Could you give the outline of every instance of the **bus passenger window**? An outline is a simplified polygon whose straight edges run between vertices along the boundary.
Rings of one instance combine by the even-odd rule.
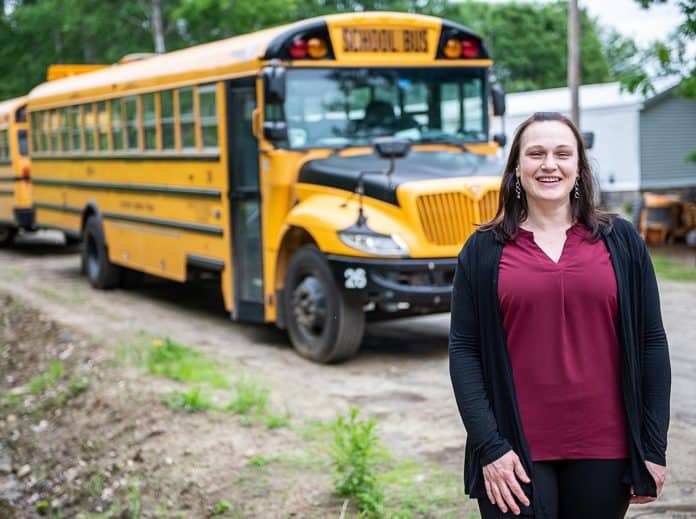
[[[157,133],[156,129],[157,121],[155,106],[155,98],[153,93],[152,93],[142,95],[143,117],[144,138],[145,146],[145,150],[157,150]]]
[[[19,154],[22,156],[28,156],[28,151],[27,130],[19,130],[17,135],[18,139],[19,149]]]
[[[34,111],[31,115],[32,141],[33,152],[37,153],[40,149],[40,114]]]
[[[49,112],[44,110],[41,114],[41,121],[40,125],[41,131],[41,136],[40,149],[42,153],[46,153],[50,150],[49,145],[49,132],[50,128],[49,124]]]
[[[9,160],[10,153],[9,152],[9,145],[8,130],[0,130],[0,161],[5,161]]]
[[[190,87],[179,90],[179,117],[181,132],[181,141],[182,149],[187,150],[192,150],[196,148],[195,135],[195,123],[193,97],[193,88]]]
[[[94,151],[95,147],[95,118],[94,107],[92,103],[88,103],[83,106],[84,116],[85,147],[85,151]]]
[[[61,135],[62,149],[64,152],[72,150],[72,139],[70,123],[70,109],[66,107],[61,110],[61,116],[60,131]]]
[[[82,151],[82,133],[81,128],[82,124],[81,117],[81,106],[72,106],[71,109],[70,121],[70,125],[72,129],[72,149],[77,152]]]
[[[113,151],[120,151],[124,149],[123,119],[122,116],[121,103],[121,99],[113,99],[111,102],[111,119],[112,131]]]
[[[174,122],[174,115],[173,92],[170,90],[160,92],[161,127],[162,135],[162,150],[175,150]]]
[[[137,98],[136,96],[125,97],[126,126],[127,148],[130,151],[139,151],[138,134],[138,128],[139,126],[138,121]]]
[[[199,97],[200,122],[201,130],[201,141],[204,149],[217,149],[218,145],[218,132],[217,123],[216,100],[216,84],[198,87]]]
[[[53,154],[57,154],[61,151],[60,142],[60,111],[57,109],[50,111],[50,121],[51,143],[51,147]]]
[[[101,101],[97,103],[97,126],[99,146],[99,151],[103,153],[109,151],[108,135],[109,129],[109,115],[106,108],[106,101]]]

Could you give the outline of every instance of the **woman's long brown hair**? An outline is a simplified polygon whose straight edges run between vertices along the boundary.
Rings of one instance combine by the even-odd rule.
[[[497,213],[494,218],[478,227],[477,231],[492,231],[499,242],[505,242],[517,235],[520,224],[528,217],[528,207],[525,193],[517,200],[515,190],[516,177],[515,170],[520,158],[521,146],[521,139],[526,129],[535,122],[558,121],[569,127],[576,139],[578,154],[579,180],[579,198],[575,198],[573,188],[569,195],[573,220],[582,223],[590,229],[595,239],[611,230],[612,215],[599,210],[595,204],[594,180],[587,156],[585,146],[581,135],[571,120],[557,112],[537,112],[524,121],[517,129],[503,173]]]

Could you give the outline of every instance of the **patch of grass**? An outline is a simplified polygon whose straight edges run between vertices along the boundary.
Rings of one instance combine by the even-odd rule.
[[[190,348],[177,343],[167,338],[163,340],[154,340],[147,354],[147,366],[150,373],[183,382],[207,383],[214,387],[221,388],[229,387],[228,379],[216,363],[209,359],[205,355]]]
[[[211,511],[211,516],[218,516],[223,514],[228,511],[231,507],[230,503],[223,499],[216,503],[213,507]]]
[[[429,516],[446,517],[458,517],[464,497],[460,493],[460,478],[458,472],[443,469],[439,467],[407,461],[399,463],[384,472],[379,474],[378,479],[385,491],[385,506],[389,517],[406,519],[412,517]]]
[[[130,519],[140,519],[142,510],[141,500],[140,485],[140,481],[133,481],[129,486],[129,505]]]
[[[254,425],[255,421],[253,416],[246,415],[242,415],[239,422],[242,427],[250,427]]]
[[[212,407],[212,403],[210,399],[206,394],[201,392],[200,388],[193,388],[188,391],[174,391],[167,396],[164,401],[167,406],[171,409],[189,412],[205,411]]]
[[[108,477],[103,471],[99,471],[94,474],[90,480],[89,484],[89,488],[90,492],[93,496],[97,497],[101,496],[106,484]]]
[[[247,461],[247,465],[255,467],[263,467],[267,465],[271,462],[271,459],[265,456],[261,455],[257,455],[252,457]]]
[[[384,494],[377,477],[375,470],[380,458],[379,440],[376,431],[377,421],[372,418],[362,420],[358,418],[359,410],[353,406],[346,417],[340,416],[334,423],[333,429],[334,433],[333,444],[330,452],[333,465],[333,472],[334,490],[337,495],[355,499],[359,512],[368,517],[382,517],[384,513]]]
[[[78,396],[86,391],[90,384],[89,378],[85,377],[77,377],[72,379],[69,385],[67,390],[67,394],[69,398],[73,398]]]
[[[224,406],[224,410],[243,415],[249,414],[253,412],[257,414],[263,414],[266,410],[268,404],[269,390],[261,386],[253,380],[246,378],[241,378],[235,385],[236,395],[228,404]]]
[[[32,378],[29,383],[29,389],[32,394],[37,395],[41,394],[47,389],[56,385],[58,381],[62,378],[64,371],[62,363],[52,360],[47,370],[43,373]]]
[[[288,414],[280,415],[276,414],[272,414],[268,416],[267,415],[265,424],[268,429],[286,428],[290,426],[290,415]]]
[[[658,256],[652,257],[652,262],[657,276],[664,279],[676,281],[689,282],[696,282],[696,268],[684,265],[673,261],[667,258]]]

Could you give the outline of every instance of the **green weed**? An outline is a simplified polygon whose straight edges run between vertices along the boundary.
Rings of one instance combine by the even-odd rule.
[[[129,486],[129,491],[130,519],[140,519],[141,515],[142,507],[141,503],[140,482],[138,481],[133,481]]]
[[[183,382],[208,383],[214,387],[223,388],[230,386],[227,378],[216,363],[207,358],[201,353],[179,344],[167,338],[163,340],[155,340],[149,349],[147,356],[147,366],[150,373]]]
[[[377,423],[375,419],[359,420],[358,415],[360,411],[356,408],[351,408],[347,417],[338,417],[333,426],[334,437],[333,445],[330,452],[333,465],[333,471],[334,491],[340,496],[355,499],[360,512],[369,517],[381,517],[384,512],[384,495],[375,472],[375,468],[380,458],[379,442],[376,432]]]
[[[216,516],[222,515],[229,510],[231,506],[229,502],[223,499],[216,503],[213,507],[211,511],[211,515]]]
[[[696,268],[684,265],[673,261],[667,258],[657,256],[652,258],[653,265],[657,276],[664,279],[676,281],[696,282]]]
[[[187,391],[173,391],[169,396],[165,398],[165,403],[170,409],[190,412],[203,411],[210,409],[212,405],[210,398],[198,388],[194,388]]]
[[[271,461],[269,458],[262,455],[257,455],[252,457],[248,460],[247,465],[255,467],[263,467],[269,464]]]
[[[47,389],[55,385],[62,377],[64,372],[63,365],[57,361],[51,361],[48,369],[43,373],[32,378],[29,383],[30,392],[35,395],[41,394]]]
[[[234,398],[224,407],[224,410],[243,415],[253,412],[257,414],[263,414],[267,408],[269,395],[269,390],[260,386],[254,381],[250,379],[242,378],[235,384],[236,394]]]
[[[271,414],[266,419],[266,427],[269,429],[285,428],[290,426],[290,414],[281,415]]]

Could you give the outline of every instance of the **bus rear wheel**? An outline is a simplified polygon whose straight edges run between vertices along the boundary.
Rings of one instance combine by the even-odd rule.
[[[84,231],[84,240],[82,252],[82,261],[83,269],[90,283],[94,288],[101,289],[109,289],[117,286],[120,280],[121,270],[119,266],[115,265],[109,261],[101,220],[97,216],[92,216],[88,218]]]
[[[299,354],[315,362],[330,363],[342,361],[353,357],[359,349],[365,329],[365,316],[360,302],[344,295],[334,281],[327,261],[323,254],[313,245],[308,245],[299,249],[290,260],[286,273],[283,305],[287,328],[292,343]]]
[[[8,247],[13,244],[16,233],[16,229],[11,227],[6,227],[2,226],[4,227],[0,227],[0,248]]]

